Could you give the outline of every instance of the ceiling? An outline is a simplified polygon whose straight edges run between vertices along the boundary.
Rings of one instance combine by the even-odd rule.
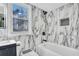
[[[50,11],[57,8],[62,6],[66,4],[67,3],[30,3],[33,5],[37,6],[37,7],[49,12]]]

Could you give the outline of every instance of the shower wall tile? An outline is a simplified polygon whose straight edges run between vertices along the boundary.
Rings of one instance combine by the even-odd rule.
[[[55,43],[69,47],[76,48],[78,48],[79,44],[79,37],[78,30],[79,26],[78,28],[79,24],[79,16],[78,18],[79,10],[78,12],[79,8],[79,5],[77,4],[69,3],[71,4],[68,4],[56,9],[56,10],[51,11],[47,16],[48,24],[48,30],[49,28],[48,33],[48,41],[53,42],[51,43]],[[64,19],[62,18],[69,18],[69,25],[67,26],[60,26],[60,19]]]

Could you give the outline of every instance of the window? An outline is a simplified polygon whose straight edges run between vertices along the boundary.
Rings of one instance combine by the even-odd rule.
[[[13,31],[28,31],[28,9],[25,7],[21,5],[17,4],[13,4],[12,6],[13,16]]]

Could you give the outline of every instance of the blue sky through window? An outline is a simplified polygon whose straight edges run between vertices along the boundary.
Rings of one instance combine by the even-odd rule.
[[[27,16],[27,7],[26,9],[24,5],[24,7],[16,4],[13,4],[13,14],[15,14],[19,16],[23,16],[21,17]]]

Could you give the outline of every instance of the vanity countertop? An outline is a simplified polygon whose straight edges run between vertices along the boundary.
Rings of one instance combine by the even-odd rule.
[[[6,41],[1,41],[0,43],[0,47],[3,46],[13,44],[17,43],[16,42],[15,40],[4,40]]]

